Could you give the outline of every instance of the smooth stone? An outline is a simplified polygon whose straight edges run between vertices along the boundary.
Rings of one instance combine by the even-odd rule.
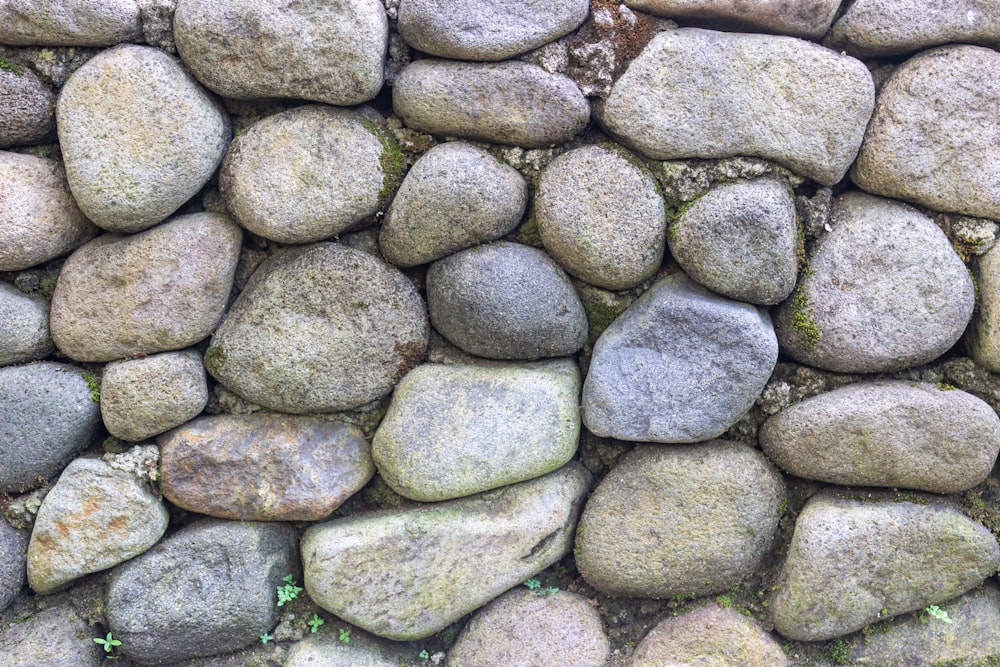
[[[396,667],[412,664],[419,658],[417,650],[407,650],[407,646],[374,637],[356,628],[350,628],[350,643],[339,640],[339,635],[329,634],[314,634],[293,644],[283,663],[283,667]]]
[[[99,656],[100,648],[93,640],[92,625],[78,615],[70,601],[37,612],[22,622],[0,625],[0,657],[17,657],[15,662],[4,662],[12,667],[44,666],[61,667],[100,667],[103,662]]]
[[[16,530],[2,517],[0,517],[0,612],[6,609],[20,593],[26,581],[26,564],[29,535],[28,531]]]
[[[775,313],[775,328],[783,351],[801,363],[832,371],[870,373],[899,370],[926,363],[945,353],[962,336],[974,308],[974,287],[969,272],[940,228],[929,218],[907,205],[852,191],[835,198],[830,223],[832,230],[818,240],[797,288]]]
[[[799,513],[776,593],[769,600],[775,629],[789,640],[816,641],[846,635],[879,620],[942,603],[968,591],[996,572],[1000,559],[1000,546],[990,532],[951,506],[915,504],[908,501],[859,501],[823,495],[813,497]]]
[[[791,190],[785,182],[773,177],[715,186],[685,209],[671,226],[667,236],[671,254],[684,271],[695,281],[718,293],[736,300],[765,305],[774,305],[785,299],[794,290],[797,274],[797,228],[795,204]]]
[[[200,414],[208,402],[207,378],[200,354],[195,349],[152,355],[144,358],[114,362],[105,367],[101,385],[101,411],[104,424],[110,434],[125,441],[141,441],[183,424]]]
[[[850,177],[860,188],[874,194],[910,201],[936,210],[988,218],[1000,218],[1000,167],[992,157],[1000,150],[1000,54],[990,49],[966,45],[955,45],[923,52],[896,68],[881,88],[872,118]]]
[[[781,476],[760,452],[742,445],[722,440],[693,446],[640,446],[621,458],[595,489],[582,513],[576,536],[576,563],[582,577],[597,590],[612,596],[667,598],[675,596],[699,597],[727,590],[752,575],[760,565],[771,544],[780,516],[779,510],[785,491]]]
[[[39,81],[36,75],[28,69],[0,69],[0,108],[4,109],[4,114],[0,116],[0,147],[31,145],[43,142],[50,137],[55,135],[55,96],[48,86]]]
[[[974,314],[966,331],[964,340],[967,351],[977,364],[992,372],[1000,372],[1000,244],[996,244],[988,251],[971,262],[970,267],[976,282],[980,302],[978,310]]]
[[[655,15],[675,19],[696,20],[722,27],[740,29],[746,32],[760,32],[782,34],[809,39],[820,39],[829,30],[840,6],[839,0],[793,0],[776,3],[747,3],[743,0],[626,0],[625,4],[630,8]]]
[[[542,242],[549,253],[568,273],[591,284],[611,290],[620,290],[630,288],[651,277],[662,263],[666,232],[666,212],[656,182],[649,173],[640,167],[638,161],[619,150],[600,146],[589,146],[569,151],[553,160],[541,174],[535,199],[535,217]]]
[[[423,357],[430,332],[424,303],[411,282],[402,273],[365,252],[330,242],[283,251],[265,260],[255,272],[217,330],[205,358],[206,367],[216,379],[243,398],[272,410],[296,414],[348,410],[384,396]],[[269,322],[266,330],[260,327],[261,320]]]
[[[59,350],[73,359],[90,362],[107,361],[185,348],[207,338],[223,315],[233,283],[242,240],[242,231],[228,216],[212,213],[196,213],[179,217],[147,231],[132,235],[105,234],[81,247],[68,258],[61,270],[51,304],[50,325],[52,337]]]
[[[370,108],[346,109],[316,105],[293,108],[261,120],[233,140],[220,171],[219,184],[228,209],[241,226],[262,237],[282,243],[306,243],[331,238],[354,227],[387,206],[403,176],[405,162],[379,115]]]
[[[29,0],[3,0],[0,4],[0,43],[9,45],[74,46],[105,46],[142,39],[142,29],[139,3],[134,0],[102,0],[98,2],[74,0],[46,0],[42,3]]]
[[[529,148],[546,147],[565,142],[584,130],[590,119],[589,104],[573,81],[565,76],[548,72],[539,67],[518,60],[496,63],[468,63],[423,58],[410,64],[398,76],[392,88],[393,108],[409,128],[432,134],[474,139]]]
[[[556,364],[493,367],[465,365],[424,364],[414,369],[397,385],[387,412],[372,440],[372,456],[383,480],[400,495],[418,501],[438,501],[465,496],[541,476],[566,464],[575,454],[580,432],[579,404],[580,374],[575,362],[565,361]]]
[[[48,594],[61,590],[80,577],[112,567],[144,552],[155,544],[164,533],[168,525],[169,515],[159,498],[144,484],[131,474],[114,469],[103,460],[80,458],[71,462],[42,502],[34,523],[28,548],[27,573],[29,584],[36,593]]]
[[[397,266],[408,267],[427,263],[468,247],[497,240],[513,230],[523,216],[529,197],[528,184],[518,171],[499,161],[485,150],[464,142],[454,141],[435,146],[421,156],[406,175],[389,208],[379,234],[379,247],[386,260]]]
[[[421,639],[439,631],[562,558],[569,551],[579,510],[590,484],[590,475],[579,463],[572,463],[541,478],[471,497],[393,512],[350,516],[310,527],[301,539],[305,587],[311,599],[326,610],[377,635],[396,640]]]
[[[242,521],[316,521],[326,517],[369,481],[375,471],[368,443],[358,428],[341,423],[305,417],[258,413],[251,415],[220,415],[199,418],[158,438],[161,455],[161,488],[164,495],[177,506],[200,514]]]
[[[43,299],[24,294],[11,285],[0,283],[0,366],[3,366],[35,360],[45,357],[55,349],[49,333],[49,303]]]
[[[51,362],[41,362],[27,365],[0,368],[0,492],[23,492],[38,486],[42,480],[53,477],[59,473],[76,452],[87,447],[95,435],[100,424],[100,410],[82,370],[66,364]]]
[[[4,183],[6,194],[0,201],[0,271],[16,271],[37,265],[70,252],[95,236],[99,230],[80,211],[70,191],[62,165],[55,160],[10,152],[0,152],[0,182]]]
[[[185,63],[203,84],[224,97],[240,99],[286,97],[350,106],[373,99],[382,86],[388,35],[388,22],[383,4],[376,0],[343,0],[336,2],[261,3],[256,0],[179,0],[174,18],[174,35],[178,51]]]
[[[107,622],[114,636],[122,642],[120,652],[141,664],[161,664],[232,651],[260,641],[259,636],[273,628],[278,620],[276,589],[286,574],[298,572],[295,529],[288,524],[276,523],[249,524],[207,519],[185,526],[152,549],[115,569],[110,577],[105,604]]]
[[[136,233],[164,220],[201,190],[220,164],[231,136],[229,118],[218,103],[191,78],[178,62],[160,50],[145,46],[123,45],[99,53],[74,72],[62,88],[56,105],[59,141],[70,187],[81,210],[97,225],[112,232]]]
[[[633,441],[688,443],[705,441],[723,434],[755,403],[777,362],[778,344],[766,310],[717,296],[679,273],[660,279],[606,328],[594,347],[590,368],[583,387],[582,408],[583,422],[595,435]]]
[[[610,96],[598,107],[598,117],[606,129],[625,144],[654,159],[723,158],[744,155],[777,161],[795,172],[829,186],[841,181],[857,154],[874,104],[874,87],[870,73],[860,61],[793,37],[718,32],[691,28],[663,31],[653,38],[613,86]]]

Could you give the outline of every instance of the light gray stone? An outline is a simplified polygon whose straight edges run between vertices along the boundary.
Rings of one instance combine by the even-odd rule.
[[[667,18],[695,20],[722,27],[740,29],[746,32],[760,32],[784,34],[810,39],[819,39],[828,31],[840,6],[839,0],[788,0],[781,2],[748,3],[743,0],[626,0],[625,4],[630,8]]]
[[[979,308],[974,314],[965,334],[965,345],[970,356],[981,366],[992,372],[1000,372],[1000,245],[995,245],[989,251],[972,261],[971,268],[979,293]]]
[[[96,225],[114,232],[132,233],[149,228],[167,218],[202,188],[219,165],[231,136],[228,116],[174,59],[158,49],[133,45],[125,45],[102,51],[73,73],[62,88],[57,105],[58,135],[70,188],[81,209]]]
[[[686,443],[701,442],[721,435],[751,407],[763,389],[777,361],[778,345],[767,311],[715,295],[679,273],[660,279],[605,330],[594,347],[590,368],[584,384],[582,404],[584,425],[596,435],[635,441]]]
[[[0,283],[0,366],[36,360],[45,357],[55,349],[49,333],[49,304],[43,299],[26,295],[11,285]]]
[[[0,612],[6,609],[20,593],[26,581],[26,563],[29,532],[22,530],[17,530],[8,524],[4,518],[0,516]]]
[[[11,146],[28,145],[40,143],[55,135],[55,96],[47,86],[40,82],[33,72],[22,67],[14,66],[6,69],[0,67],[0,107],[5,111],[0,117],[0,148]]]
[[[874,105],[874,86],[868,70],[860,61],[792,37],[729,33],[687,28],[663,32],[654,37],[617,81],[606,101],[598,107],[598,116],[605,128],[627,145],[652,158],[667,160],[689,157],[722,158],[743,155],[772,159],[796,172],[829,186],[841,180],[856,156]]]
[[[100,667],[102,661],[99,656],[100,646],[93,642],[92,626],[79,616],[68,601],[43,610],[27,618],[24,622],[7,624],[0,628],[0,655],[4,660],[4,667],[50,666],[55,667]],[[8,663],[7,658],[13,658]]]
[[[283,667],[399,667],[413,662],[418,659],[418,651],[400,643],[383,640],[372,636],[356,628],[350,628],[350,643],[342,642],[337,634],[323,634],[321,629],[319,634],[311,635],[305,639],[297,642],[292,646],[283,663]]]
[[[69,46],[107,46],[121,42],[137,40],[142,36],[139,5],[133,0],[102,0],[98,2],[74,0],[47,0],[41,3],[30,0],[1,0],[0,5],[0,43],[14,45]]]

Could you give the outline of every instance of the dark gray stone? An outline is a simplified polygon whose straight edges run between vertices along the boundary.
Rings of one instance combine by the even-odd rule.
[[[67,601],[33,614],[22,622],[0,626],[0,658],[4,659],[4,666],[19,667],[51,666],[56,667],[97,667],[101,666],[100,646],[93,641],[92,626],[75,611]]]
[[[55,96],[51,90],[39,80],[33,72],[25,68],[0,69],[0,107],[5,111],[0,117],[0,148],[41,143],[55,134]]]
[[[4,518],[0,516],[0,613],[11,604],[21,591],[26,581],[26,563],[29,535],[28,531],[14,529]]]
[[[7,283],[0,283],[0,366],[31,361],[45,357],[55,349],[49,333],[49,303],[43,299],[26,295]]]

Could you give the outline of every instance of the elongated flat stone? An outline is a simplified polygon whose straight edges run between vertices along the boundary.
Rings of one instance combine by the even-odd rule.
[[[142,34],[140,3],[135,0],[102,0],[98,2],[81,2],[77,0],[47,0],[43,3],[19,0],[6,0],[0,4],[0,43],[13,45],[74,46],[103,46],[140,39]]]
[[[839,0],[785,0],[781,2],[748,3],[743,0],[626,0],[625,4],[631,8],[668,18],[696,20],[738,28],[746,32],[762,32],[783,34],[812,39],[821,38],[831,26],[840,4]]]

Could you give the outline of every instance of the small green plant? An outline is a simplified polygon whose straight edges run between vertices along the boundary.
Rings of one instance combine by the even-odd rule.
[[[542,583],[536,578],[530,578],[523,583],[528,589],[533,591],[539,589]]]
[[[350,629],[338,628],[339,632],[339,639],[342,643],[349,644],[351,640],[350,637]],[[319,622],[322,623],[322,620]]]
[[[842,665],[849,665],[848,650],[847,645],[843,639],[838,639],[828,644],[828,653],[829,657],[835,664]]]
[[[924,608],[923,612],[927,615],[945,623],[953,623],[946,611],[942,609],[937,605],[931,605]]]
[[[420,651],[418,655],[419,658],[423,660],[429,660],[430,656],[427,650],[425,649]]]
[[[936,384],[937,389],[941,391],[949,391],[957,389],[954,385],[949,384],[942,381],[937,383]]]
[[[96,403],[100,403],[100,382],[95,376],[84,371],[81,375],[86,384],[89,391],[91,400]]]
[[[274,636],[266,632],[260,635],[260,640],[263,645],[265,645],[270,641],[274,641]]]
[[[276,587],[278,598],[277,606],[281,606],[296,599],[303,590],[303,588],[296,585],[292,574],[287,574],[282,580],[284,584]]]
[[[314,634],[317,632],[319,627],[325,623],[325,622],[318,614],[314,613],[311,619],[308,620],[307,623],[310,627],[310,632]]]
[[[10,61],[4,57],[0,57],[0,70],[11,72],[12,74],[21,75],[24,71],[24,67]]]
[[[555,595],[560,590],[556,587],[542,587],[539,579],[535,578],[530,578],[522,584],[538,596]]]
[[[109,631],[105,638],[94,638],[93,641],[98,644],[103,646],[106,653],[110,653],[114,648],[122,645],[122,642],[113,638],[112,633]]]
[[[719,606],[723,608],[731,608],[733,605],[733,599],[726,595],[719,595],[716,597],[716,601]]]

